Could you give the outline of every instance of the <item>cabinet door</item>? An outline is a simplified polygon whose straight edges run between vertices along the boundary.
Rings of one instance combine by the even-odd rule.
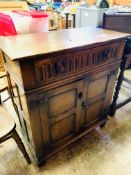
[[[73,83],[51,90],[39,95],[39,99],[40,103],[39,106],[40,114],[42,129],[44,144],[45,145],[50,145],[58,143],[56,142],[62,143],[67,140],[80,130],[80,129],[83,124],[83,119],[81,115],[82,92],[83,90],[84,80],[83,82],[82,80],[77,82]]]
[[[83,112],[85,117],[84,120],[84,125],[86,126],[98,120],[108,112],[109,107],[112,95],[115,82],[117,73],[116,71],[110,72],[109,72],[106,71],[101,73],[96,76],[89,79],[85,79],[85,88],[84,96],[85,98],[83,104],[82,104],[85,109]]]

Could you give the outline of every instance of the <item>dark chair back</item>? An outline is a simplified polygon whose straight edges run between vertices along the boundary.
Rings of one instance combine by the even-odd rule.
[[[103,21],[103,28],[105,29],[112,30],[120,32],[129,33],[131,34],[131,13],[119,13],[115,14],[104,14]]]

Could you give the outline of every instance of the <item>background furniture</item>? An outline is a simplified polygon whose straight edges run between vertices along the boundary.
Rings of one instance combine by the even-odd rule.
[[[9,88],[6,82],[6,85],[4,84],[4,87],[2,85],[0,85],[0,104],[2,102],[2,100],[1,100],[1,94],[2,92],[7,91],[10,92],[8,91]],[[7,75],[4,73],[2,74],[0,73],[0,81],[1,81],[1,79],[7,78]],[[7,101],[10,97],[9,95],[6,99],[3,100],[3,102]],[[2,84],[2,83],[1,83]]]
[[[11,101],[18,117],[19,118],[19,122],[21,123],[20,121],[20,117],[18,112],[17,105],[15,103],[14,99],[13,86],[16,84],[12,83],[11,84],[10,76],[5,69],[3,62],[3,59],[1,51],[0,53],[0,57],[1,55],[0,60],[0,83],[1,81],[0,86],[0,104],[3,102],[5,102],[9,99],[11,99]],[[1,98],[1,94],[2,92],[6,92],[7,90],[8,94],[7,92],[8,96],[6,95],[7,97],[4,99]]]
[[[99,125],[103,126],[107,120],[108,112],[117,75],[118,69],[119,68],[127,34],[125,34],[94,28],[82,28],[78,29],[71,29],[46,33],[29,34],[2,38],[0,40],[0,48],[2,49],[6,68],[11,77],[16,82],[16,89],[12,90],[18,92],[14,99],[17,105],[19,111],[23,134],[27,140],[33,153],[37,160],[38,165],[40,165],[52,155],[58,151],[86,134],[94,128]]]
[[[91,26],[94,27],[100,27],[102,26],[103,18],[104,11],[105,12],[108,10],[105,8],[91,8],[87,6],[79,6],[77,7],[76,8],[76,27],[80,28],[81,27]]]
[[[0,53],[0,83],[1,81],[0,86],[0,105],[2,101],[1,98],[1,93],[5,91],[7,91],[9,95],[6,99],[3,100],[3,102],[7,101],[11,96],[12,101],[13,100],[13,96],[11,84],[9,83],[8,82],[9,76],[8,78],[7,73],[4,67],[2,55],[1,51]]]
[[[3,60],[1,50],[0,51],[0,79],[1,79],[5,78],[3,79],[7,80],[7,84],[6,82],[7,85],[3,87],[3,86],[4,85],[0,86],[0,93],[5,92],[3,91],[8,91],[9,95],[9,97],[5,99],[4,100],[3,102],[7,100],[11,97],[11,100],[15,109],[15,110],[17,113],[18,116],[17,108],[14,102],[13,97],[14,95],[11,89],[10,78],[7,74],[4,67],[3,62]],[[28,8],[27,2],[21,1],[0,1],[0,11],[6,11],[21,10],[29,10],[29,6]],[[9,26],[7,23],[7,31],[4,31],[7,35],[8,31],[12,32],[12,35],[17,34],[14,26]],[[0,21],[0,25],[2,26],[2,21]],[[1,94],[0,96],[0,101],[1,99]]]
[[[103,19],[103,28],[110,30],[118,31],[120,32],[131,33],[131,13],[122,13],[110,14],[106,14],[105,12]]]
[[[27,2],[23,1],[13,1],[15,2],[11,1],[0,1],[0,11],[6,11],[21,10],[29,10],[29,8],[27,4]]]
[[[119,92],[121,88],[122,82],[123,80],[131,84],[131,80],[130,80],[125,77],[124,76],[124,72],[127,68],[131,66],[131,37],[128,37],[125,49],[123,56],[122,62],[120,68],[120,72],[118,78],[117,84],[116,85],[116,89],[114,95],[113,101],[111,105],[110,112],[110,116],[113,116],[115,114],[116,110],[117,109],[125,105],[130,102],[131,102],[131,97],[128,98],[124,101],[119,104],[117,104],[117,101],[119,96]],[[103,28],[105,29],[117,31],[121,32],[130,33],[131,33],[131,14],[104,14],[103,23]]]
[[[27,2],[23,1],[0,1],[0,11],[6,11],[21,10],[29,10],[29,8],[27,4]],[[0,51],[0,79],[1,79],[5,78],[3,79],[7,80],[7,84],[6,82],[7,85],[3,87],[0,87],[0,93],[5,92],[3,91],[8,91],[9,95],[10,96],[3,101],[5,101],[9,99],[11,97],[12,102],[14,103],[13,100],[13,91],[12,93],[11,88],[10,79],[6,72],[3,64],[3,60],[1,50]],[[7,28],[7,32],[6,30],[5,33],[8,33],[8,30],[13,33],[12,34],[12,35],[17,34],[15,29],[14,26],[9,26],[8,24]],[[0,23],[2,26],[1,20]],[[1,96],[0,94],[0,98],[1,100]]]
[[[15,128],[16,128],[16,124],[15,123],[11,117],[4,109],[0,104],[0,144],[9,139],[12,138],[14,139],[18,146],[25,158],[29,165],[31,163],[30,159],[21,140],[21,139],[18,134]]]

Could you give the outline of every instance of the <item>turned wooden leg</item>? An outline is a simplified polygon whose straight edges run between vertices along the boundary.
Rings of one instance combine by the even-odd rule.
[[[23,143],[21,139],[15,129],[12,133],[12,136],[15,141],[16,142],[18,146],[25,158],[28,164],[31,164],[31,161],[26,151]]]
[[[127,57],[124,55],[122,59],[122,61],[120,67],[120,74],[119,74],[117,83],[115,89],[115,93],[114,94],[112,103],[109,110],[109,114],[110,116],[114,116],[117,108],[117,101],[119,96],[120,88],[121,90],[121,85],[123,81],[125,68],[126,64]]]

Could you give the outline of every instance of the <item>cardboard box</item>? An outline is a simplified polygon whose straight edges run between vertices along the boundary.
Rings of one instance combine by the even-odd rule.
[[[1,1],[0,4],[0,11],[6,11],[21,10],[29,10],[29,8],[27,4],[27,2],[23,1],[18,2],[20,1],[11,1],[13,2],[7,1]]]

